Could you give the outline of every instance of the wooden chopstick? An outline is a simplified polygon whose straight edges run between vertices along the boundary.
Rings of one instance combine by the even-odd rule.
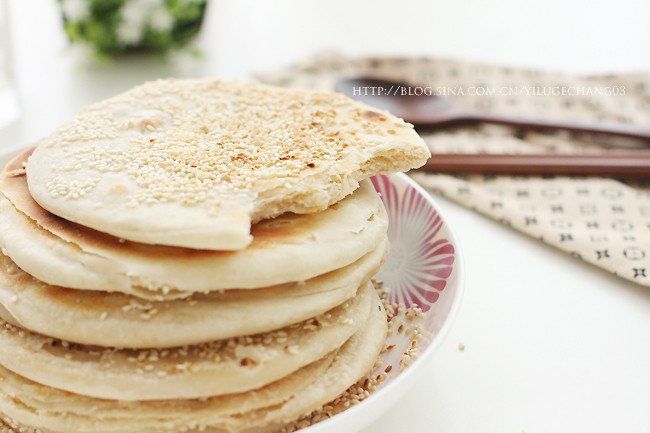
[[[639,179],[650,178],[650,151],[641,150],[631,151],[614,151],[595,154],[433,154],[429,160],[420,170],[442,173],[455,174],[531,175],[597,176],[602,177],[610,177],[633,178]]]

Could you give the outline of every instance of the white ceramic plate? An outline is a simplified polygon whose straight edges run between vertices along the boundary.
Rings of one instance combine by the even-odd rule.
[[[395,348],[383,355],[384,363],[376,372],[382,372],[388,364],[393,366],[386,378],[372,395],[362,402],[331,418],[300,431],[306,433],[350,433],[359,431],[388,410],[414,383],[417,378],[426,368],[427,362],[447,334],[459,307],[463,289],[464,269],[460,248],[449,224],[430,195],[406,175],[375,176],[372,180],[386,207],[389,217],[388,235],[391,245],[390,254],[377,276],[389,290],[391,301],[420,307],[424,314],[422,325],[422,338],[418,344],[418,358],[403,370],[398,369],[401,355],[411,346],[411,339],[403,333],[395,333],[388,338],[387,344],[396,344]]]

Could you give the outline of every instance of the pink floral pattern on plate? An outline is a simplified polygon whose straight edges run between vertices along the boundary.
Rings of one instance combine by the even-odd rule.
[[[356,433],[395,403],[427,368],[426,358],[431,357],[449,330],[460,304],[463,287],[463,263],[461,251],[448,221],[441,215],[433,198],[410,178],[402,173],[386,176],[374,176],[372,181],[376,189],[381,195],[390,219],[388,233],[392,248],[389,256],[377,275],[388,291],[391,302],[401,302],[407,306],[418,305],[423,311],[423,316],[417,323],[401,318],[396,321],[407,324],[402,332],[396,331],[387,336],[386,346],[391,348],[381,354],[382,363],[372,374],[386,374],[385,378],[376,391],[366,400],[329,419],[300,431],[306,433]],[[411,352],[414,346],[410,326],[420,327],[420,339],[417,344],[415,361],[402,365],[402,355]]]
[[[446,231],[441,230],[445,223],[436,210],[420,191],[408,182],[395,182],[395,178],[379,174],[371,179],[375,188],[380,194],[388,213],[389,221],[388,236],[391,247],[390,254],[376,277],[390,288],[390,302],[402,303],[406,306],[417,305],[425,312],[431,308],[447,285],[447,280],[451,275],[455,258],[455,250],[453,244],[446,236]]]

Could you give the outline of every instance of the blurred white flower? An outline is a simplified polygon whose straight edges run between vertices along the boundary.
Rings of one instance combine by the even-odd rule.
[[[129,45],[137,45],[140,41],[142,37],[143,29],[142,24],[135,25],[127,22],[121,22],[116,31],[117,38],[122,44]]]
[[[151,28],[158,31],[168,31],[172,28],[174,20],[165,7],[164,6],[154,10],[151,15],[149,23]]]
[[[82,20],[86,18],[90,15],[90,0],[63,0],[61,7],[66,18],[71,21],[78,21]]]
[[[144,1],[136,0],[131,1],[126,1],[121,8],[120,12],[122,20],[122,24],[139,27],[140,34],[144,22],[146,21],[149,11],[149,6]]]
[[[118,30],[118,36],[122,42],[135,43],[141,39],[144,29],[147,24],[153,29],[159,31],[169,31],[173,25],[173,18],[169,13],[163,0],[129,0],[122,5],[121,11],[122,24]]]
[[[165,3],[164,0],[129,0],[132,1],[136,1],[140,3],[145,7],[149,9],[164,6]]]

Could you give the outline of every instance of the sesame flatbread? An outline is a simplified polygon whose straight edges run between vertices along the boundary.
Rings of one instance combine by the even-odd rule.
[[[69,393],[38,384],[13,373],[0,365],[0,414],[5,410],[17,419],[39,425],[38,432],[57,432],[56,427],[62,428],[59,432],[70,433],[90,428],[93,433],[112,431],[123,431],[125,424],[138,426],[143,429],[138,432],[169,431],[170,426],[183,426],[188,429],[199,421],[207,419],[223,418],[273,405],[281,404],[291,398],[294,394],[311,385],[333,362],[338,350],[283,378],[258,389],[240,393],[196,399],[144,401],[127,401],[105,400]],[[6,432],[0,428],[0,433],[37,433],[36,429],[22,425],[5,415],[0,415],[5,424]],[[34,423],[35,410],[45,415],[45,421],[54,423],[45,427],[42,421]]]
[[[70,121],[40,143],[26,166],[29,189],[35,200],[44,208],[58,216],[105,233],[136,242],[215,250],[240,250],[252,243],[251,224],[289,212],[309,214],[322,211],[352,193],[362,180],[376,174],[404,171],[423,165],[431,153],[411,125],[397,118],[336,93],[285,89],[254,83],[225,82],[210,79],[176,80],[169,79],[146,83],[125,93],[83,109]]]
[[[176,433],[180,431],[189,433],[260,432],[276,432],[288,423],[334,399],[372,369],[384,344],[386,333],[386,315],[377,296],[373,294],[371,313],[365,325],[345,343],[332,359],[331,355],[263,388],[245,393],[197,400],[182,400],[127,402],[100,400],[61,391],[33,382],[0,367],[0,413],[17,429],[37,428],[44,433]]]
[[[222,293],[196,294],[181,300],[157,301],[144,300],[126,294],[72,289],[49,285],[33,278],[18,268],[9,257],[0,254],[0,307],[0,318],[31,331],[76,343],[116,347],[139,348],[169,347],[200,343],[270,331],[319,315],[353,297],[359,288],[377,272],[385,257],[388,245],[386,240],[383,245],[348,266],[308,280],[303,283],[291,283],[255,290],[229,290]]]
[[[161,300],[187,297],[193,293],[229,289],[253,289],[308,279],[347,266],[381,245],[385,238],[388,223],[385,209],[370,181],[364,181],[354,193],[322,212],[312,215],[287,214],[255,224],[252,229],[254,241],[244,250],[234,252],[199,250],[175,247],[155,246],[128,241],[90,229],[58,217],[40,207],[30,196],[22,167],[31,151],[27,150],[6,165],[0,187],[0,245],[20,268],[48,284],[71,288],[126,293],[144,298]]]
[[[337,349],[367,321],[374,291],[372,284],[366,283],[357,296],[328,312],[302,322],[271,332],[195,345],[164,349],[122,349],[74,344],[38,334],[5,323],[0,330],[0,364],[13,371],[36,382],[68,391],[100,398],[131,400],[194,398],[241,392],[260,387],[287,375]]]

